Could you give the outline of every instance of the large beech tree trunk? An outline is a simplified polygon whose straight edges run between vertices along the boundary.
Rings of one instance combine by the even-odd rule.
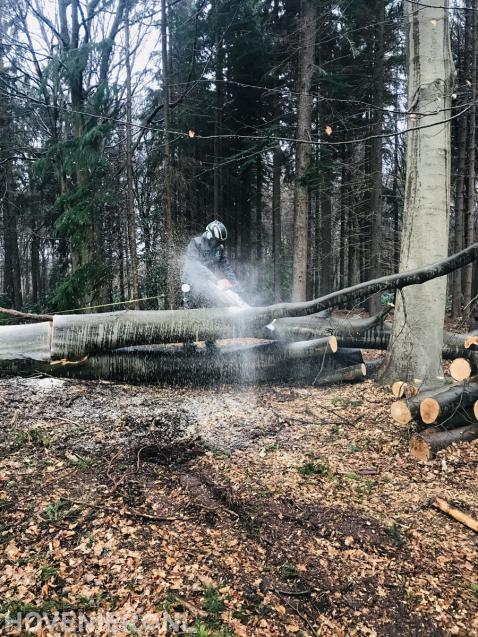
[[[21,373],[44,372],[52,375],[79,378],[97,378],[137,382],[152,381],[173,383],[204,384],[215,382],[247,382],[298,381],[312,383],[320,379],[322,385],[355,378],[359,375],[348,367],[364,364],[360,351],[342,351],[335,356],[337,350],[334,336],[311,341],[286,344],[276,342],[253,345],[217,347],[213,352],[205,348],[190,348],[184,349],[180,346],[143,346],[120,349],[88,356],[76,362],[58,361],[48,362],[49,352],[48,331],[52,324],[36,324],[33,331],[24,329],[21,354],[31,359],[20,357],[18,352],[8,351],[5,347],[0,350],[0,373]],[[342,379],[341,367],[347,366]]]
[[[451,58],[448,25],[448,0],[437,0],[426,7],[412,0],[404,4],[408,30],[408,127],[411,131],[407,138],[407,169],[400,267],[401,271],[420,266],[445,256],[448,250],[448,214],[450,199],[450,125],[448,121],[452,87],[453,67]],[[413,287],[398,295],[392,338],[380,376],[382,382],[419,378],[431,383],[442,375],[441,358],[446,292],[446,279],[438,279],[420,287]]]

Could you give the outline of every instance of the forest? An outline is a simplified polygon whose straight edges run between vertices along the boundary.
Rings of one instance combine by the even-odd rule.
[[[256,305],[282,300],[303,300],[398,270],[404,194],[407,115],[404,30],[401,2],[310,2],[301,7],[299,0],[189,2],[151,3],[139,1],[42,4],[2,0],[0,89],[2,208],[2,306],[33,311],[68,311],[81,307],[133,301],[142,309],[172,307],[179,304],[178,259],[191,237],[200,233],[208,222],[217,217],[229,228],[229,256]],[[450,12],[450,36],[457,81],[447,113],[451,123],[452,169],[450,227],[450,253],[473,243],[475,107],[475,12],[458,9]],[[448,287],[448,313],[455,318],[469,310],[474,288],[471,271],[454,276]]]
[[[478,0],[0,0],[0,634],[14,636],[84,634],[122,637],[196,634],[200,637],[449,637],[478,637],[478,307],[477,166]]]

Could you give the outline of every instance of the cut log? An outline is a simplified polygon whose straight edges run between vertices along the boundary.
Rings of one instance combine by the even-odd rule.
[[[224,308],[154,312],[148,311],[126,311],[101,314],[55,316],[53,321],[52,358],[80,360],[84,355],[139,344],[166,343],[252,336],[274,319],[309,315],[334,306],[343,305],[378,292],[400,289],[407,286],[419,284],[444,275],[477,259],[478,243],[452,256],[420,269],[383,277],[334,292],[314,300],[302,303],[280,304],[259,308]]]
[[[436,497],[432,504],[433,506],[446,513],[462,524],[466,526],[477,533],[478,533],[478,520],[474,519],[469,515],[454,507],[450,506],[448,502],[441,498]]]
[[[206,385],[219,382],[236,383],[290,382],[299,381],[303,384],[311,384],[321,377],[330,375],[342,365],[340,358],[335,362],[334,350],[336,346],[335,337],[329,337],[306,342],[288,344],[273,342],[256,345],[218,347],[212,350],[193,347],[185,349],[178,345],[152,346],[139,346],[90,356],[80,361],[47,364],[37,361],[26,361],[29,368],[21,368],[25,373],[44,372],[54,376],[87,379],[117,380],[133,382],[152,382],[194,385]],[[12,371],[12,361],[5,361],[5,365],[0,365],[0,371]]]
[[[407,397],[411,397],[415,396],[419,393],[419,389],[416,385],[402,381],[397,381],[392,384],[392,394],[397,398]]]
[[[448,390],[450,385],[439,384],[438,386],[429,388],[410,398],[394,402],[391,406],[391,414],[393,419],[401,425],[405,425],[420,415],[420,405],[424,398],[435,395]]]
[[[459,382],[463,381],[467,379],[471,376],[472,372],[472,368],[470,363],[467,359],[463,358],[455,358],[450,365],[449,371],[451,376],[454,380]]]
[[[20,325],[4,326],[0,327],[0,361],[21,361],[25,360],[42,361],[50,361],[50,346],[52,326],[52,322],[43,322],[30,324]]]
[[[477,424],[477,420],[471,407],[465,408],[456,408],[456,409],[453,413],[443,417],[439,416],[433,425],[439,427],[441,431],[449,430],[469,424]],[[430,423],[424,423],[419,414],[415,419],[416,421],[418,430],[420,431],[430,427]]]
[[[440,419],[441,423],[459,409],[464,409],[473,405],[478,398],[478,381],[468,383],[455,385],[445,391],[425,398],[421,401],[420,408],[420,416],[422,421],[426,424],[431,424]]]
[[[367,331],[357,335],[345,334],[337,334],[338,342],[340,347],[359,347],[363,349],[375,349],[386,350],[389,344],[391,331],[391,325],[387,323],[383,323],[376,326]],[[444,331],[442,354],[443,358],[449,360],[458,357],[462,357],[471,360],[476,367],[476,362],[477,352],[476,347],[469,349],[465,345],[468,334],[455,334]]]
[[[444,431],[436,427],[432,427],[425,430],[412,436],[410,442],[410,452],[412,456],[419,460],[426,461],[432,460],[437,452],[448,447],[454,443],[467,442],[478,439],[478,424],[472,424]]]
[[[364,381],[367,375],[367,369],[365,363],[361,363],[343,368],[324,375],[320,375],[314,383],[314,385],[320,386],[336,384],[347,382],[347,383]]]

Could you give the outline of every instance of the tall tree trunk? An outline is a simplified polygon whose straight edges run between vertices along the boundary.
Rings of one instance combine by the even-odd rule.
[[[371,194],[370,198],[372,223],[371,228],[370,273],[369,278],[378,278],[382,273],[382,252],[383,234],[382,230],[383,218],[382,187],[382,140],[380,136],[382,132],[384,93],[384,36],[385,4],[384,0],[376,0],[375,12],[376,16],[373,71],[373,100],[374,108],[372,112],[372,132],[370,164]],[[369,314],[375,314],[380,306],[380,295],[375,295],[369,298]]]
[[[295,211],[292,294],[292,301],[306,300],[306,292],[309,236],[308,236],[309,204],[307,178],[307,173],[310,165],[311,153],[311,145],[298,141],[296,145],[296,175],[295,192],[296,202]],[[311,138],[311,124],[313,99],[311,93],[314,65],[317,10],[317,3],[313,0],[302,0],[301,13],[301,38],[299,84],[297,140],[307,140]]]
[[[453,246],[453,252],[460,251],[464,245],[465,176],[467,145],[468,121],[468,117],[466,116],[458,119],[458,157],[456,170],[455,191]],[[462,284],[465,274],[461,271],[457,271],[450,277],[451,283],[452,307],[451,314],[454,319],[461,315],[463,304],[463,288]],[[471,15],[466,11],[465,22],[465,38],[463,68],[460,79],[460,84],[464,85],[468,75],[469,69],[469,45]]]
[[[453,73],[448,25],[448,0],[435,0],[436,7],[423,6],[419,1],[405,2],[405,14],[407,22],[408,56],[408,127],[412,129],[407,138],[407,168],[400,266],[401,271],[422,266],[445,257],[448,252],[448,215],[450,199],[450,125],[447,121],[452,91]],[[442,376],[441,357],[446,296],[446,280],[442,278],[402,291],[397,297],[396,310],[391,341],[380,376],[385,382],[418,378],[426,382],[435,381],[437,377]],[[425,119],[413,114],[418,112],[427,114]],[[435,124],[430,128],[420,128],[421,124]]]
[[[255,247],[256,245],[255,255],[257,260],[257,264],[260,270],[262,265],[263,251],[263,181],[264,173],[263,168],[262,157],[259,153],[256,158],[256,222]]]
[[[394,175],[393,178],[392,194],[393,226],[393,257],[392,270],[397,271],[399,267],[400,257],[401,231],[401,208],[399,200],[399,195],[400,191],[399,186],[399,182],[401,175],[399,161],[399,140],[397,135],[394,141],[393,166]],[[398,124],[398,115],[395,115],[395,128]],[[398,109],[398,98],[397,100],[397,111]]]
[[[11,125],[11,115],[8,95],[4,90],[0,97],[0,209],[3,226],[4,254],[4,292],[14,308],[20,309],[22,305],[21,271],[17,229],[17,219],[16,208],[13,204],[13,185],[12,164],[10,156],[13,151],[13,145]],[[9,77],[4,67],[3,56],[3,15],[0,15],[0,77],[3,87],[9,86]]]
[[[31,186],[31,196],[35,206],[35,210],[31,212],[30,220],[31,232],[30,257],[31,269],[31,279],[32,285],[31,296],[31,300],[33,304],[39,303],[41,285],[40,256],[40,247],[39,230],[36,217],[36,212],[40,207],[40,203],[38,195],[34,188]]]
[[[279,147],[276,147],[273,152],[273,180],[272,203],[272,247],[273,259],[274,281],[274,300],[277,304],[282,301],[281,284],[281,246],[282,242],[281,221],[281,151]]]
[[[222,193],[222,170],[221,166],[222,156],[222,141],[220,137],[222,129],[222,123],[224,103],[224,51],[220,26],[219,4],[222,0],[214,0],[213,7],[215,23],[214,27],[216,55],[215,62],[215,78],[216,82],[215,91],[214,146],[213,195],[213,205],[215,218],[223,217],[224,213],[222,209],[223,202]]]
[[[125,12],[125,16],[124,20],[125,28],[126,68],[126,115],[127,119],[126,128],[126,166],[127,188],[127,218],[130,256],[129,265],[129,276],[131,283],[132,299],[139,299],[139,293],[138,262],[136,232],[137,228],[135,214],[135,207],[133,185],[133,154],[132,131],[132,101],[131,68],[130,31],[129,6]],[[139,309],[139,303],[134,304],[135,309]]]
[[[470,4],[471,14],[471,34],[470,38],[471,50],[471,61],[470,68],[472,88],[470,102],[472,103],[469,113],[468,150],[467,195],[466,224],[466,246],[471,245],[474,241],[474,237],[476,190],[475,150],[476,136],[476,109],[477,87],[477,44],[476,40],[477,36],[476,23],[477,25],[476,13],[478,9],[477,4],[477,0],[471,0]],[[471,314],[473,275],[473,264],[469,264],[465,270],[464,283],[464,320],[469,323]]]
[[[164,156],[163,167],[163,203],[164,233],[163,242],[165,257],[164,262],[166,266],[166,306],[172,309],[174,306],[174,296],[173,271],[170,265],[172,254],[172,176],[170,136],[170,95],[168,50],[167,33],[167,19],[166,0],[161,0],[161,30],[162,52],[163,91],[164,97],[164,135],[163,152]]]

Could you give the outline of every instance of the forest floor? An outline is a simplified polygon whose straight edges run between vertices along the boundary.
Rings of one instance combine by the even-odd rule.
[[[478,516],[478,442],[453,446],[427,465],[408,456],[409,429],[398,426],[388,415],[392,394],[369,380],[361,384],[316,388],[222,386],[208,389],[165,388],[102,382],[82,382],[40,377],[0,379],[0,613],[1,635],[66,634],[65,619],[82,634],[154,635],[195,632],[201,637],[254,636],[405,636],[478,635],[478,536],[430,506],[430,500],[437,494]],[[31,628],[19,625],[28,612]]]

